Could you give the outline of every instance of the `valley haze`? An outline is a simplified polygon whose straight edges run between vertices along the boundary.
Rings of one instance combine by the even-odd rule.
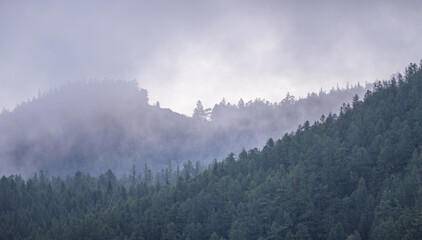
[[[66,84],[57,89],[42,94],[30,101],[23,102],[11,112],[6,110],[0,114],[0,174],[20,174],[27,176],[42,170],[52,175],[65,175],[80,171],[96,175],[111,169],[119,175],[128,173],[134,164],[138,170],[143,169],[146,164],[155,172],[171,165],[175,169],[189,160],[193,162],[199,161],[205,167],[215,159],[221,160],[231,152],[239,153],[243,148],[251,148],[264,145],[269,138],[278,138],[294,130],[306,121],[313,122],[319,120],[322,114],[328,115],[337,113],[343,103],[351,101],[354,95],[358,94],[362,97],[371,85],[364,86],[358,85],[346,89],[334,88],[329,92],[310,93],[306,98],[298,99],[288,93],[281,102],[272,103],[261,99],[245,102],[241,98],[237,104],[231,104],[223,100],[211,109],[204,108],[199,100],[192,118],[161,107],[157,104],[149,105],[147,90],[140,88],[136,81],[127,82],[121,81],[88,81]]]
[[[422,239],[422,0],[417,0],[323,0],[319,1],[269,0],[80,0],[64,1],[42,0],[0,0],[0,239],[187,240],[306,240],[397,240]]]

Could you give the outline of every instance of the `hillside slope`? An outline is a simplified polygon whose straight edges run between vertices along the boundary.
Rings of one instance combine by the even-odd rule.
[[[18,107],[11,113],[4,113],[0,115],[0,157],[2,173],[18,173],[26,175],[39,170],[46,170],[52,175],[72,173],[79,170],[93,174],[97,174],[111,168],[117,172],[128,171],[133,164],[153,163],[158,169],[168,165],[169,160],[185,159],[200,155],[194,151],[199,151],[202,144],[200,130],[204,124],[166,109],[157,108],[148,104],[147,91],[138,88],[136,82],[89,82],[69,84]]]
[[[342,102],[355,94],[362,94],[365,88],[358,86],[354,88],[333,90],[329,93],[312,94],[310,98],[273,104],[259,100],[236,106],[222,103],[215,106],[212,112],[211,121],[188,117],[148,104],[147,90],[139,89],[137,82],[104,81],[106,82],[81,82],[69,84],[20,105],[13,111],[0,113],[0,174],[9,174],[14,173],[29,176],[42,169],[52,175],[64,175],[73,173],[78,170],[96,175],[109,169],[121,176],[135,165],[141,168],[146,163],[156,172],[172,163],[174,167],[189,160],[195,161],[200,160],[206,164],[217,158],[223,158],[230,151],[238,152],[244,147],[248,148],[263,144],[270,136],[280,136],[304,120],[316,120],[320,114],[335,111]]]
[[[42,174],[26,181],[17,176],[3,177],[0,181],[0,228],[1,238],[8,239],[18,236],[24,238],[84,239],[260,239],[422,239],[422,65],[411,64],[406,70],[405,77],[377,83],[374,92],[368,92],[362,102],[355,98],[351,107],[345,104],[338,115],[331,114],[312,125],[306,122],[295,131],[276,141],[269,139],[262,150],[254,149],[242,151],[236,159],[232,153],[224,161],[211,164],[207,170],[193,178],[191,172],[178,173],[177,182],[173,185],[156,180],[156,184],[137,180],[133,171],[130,184],[119,182],[111,170],[97,178],[78,173],[64,180],[57,178],[49,180]],[[167,169],[165,177],[177,173]]]

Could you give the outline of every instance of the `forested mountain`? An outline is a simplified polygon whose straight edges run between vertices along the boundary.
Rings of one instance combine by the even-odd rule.
[[[333,88],[327,93],[321,89],[319,93],[311,93],[305,98],[297,99],[288,93],[282,101],[278,103],[273,103],[260,99],[253,100],[245,103],[241,98],[237,104],[226,103],[224,99],[220,103],[215,105],[211,110],[208,117],[210,121],[213,132],[217,135],[219,140],[224,139],[226,148],[221,148],[220,156],[224,156],[229,152],[239,152],[244,148],[248,149],[258,146],[262,146],[268,138],[278,138],[287,133],[295,130],[298,125],[306,121],[313,122],[319,119],[323,114],[336,113],[338,112],[342,103],[350,103],[354,95],[363,96],[371,87],[369,83],[364,87],[359,84],[352,87],[347,86],[345,89]]]
[[[147,90],[139,89],[135,82],[89,82],[70,84],[41,96],[36,99],[18,106],[13,112],[3,112],[0,116],[0,149],[1,173],[9,173],[32,174],[38,170],[45,170],[54,175],[73,173],[78,170],[95,174],[105,171],[110,168],[117,172],[128,171],[133,164],[153,163],[158,168],[167,166],[169,160],[185,159],[195,156],[201,157],[199,152],[204,144],[199,129],[203,128],[202,123],[173,112],[167,109],[159,109],[148,104]]]
[[[223,158],[229,152],[262,145],[270,137],[280,136],[306,120],[317,120],[321,114],[336,111],[341,103],[350,100],[354,94],[363,94],[364,88],[360,86],[344,89],[333,89],[328,93],[310,94],[307,98],[296,101],[289,95],[281,103],[270,103],[263,100],[257,100],[235,105],[223,102],[213,108],[209,117],[203,108],[192,118],[149,104],[146,90],[140,89],[135,82],[103,81],[105,82],[79,82],[66,85],[39,96],[30,101],[23,103],[11,112],[4,111],[0,115],[0,174],[18,173],[28,177],[38,170],[46,170],[52,175],[62,175],[71,174],[78,170],[96,175],[110,169],[120,176],[134,165],[141,167],[147,162],[153,171],[158,171],[172,163],[174,167],[189,160],[209,163],[216,158]]]
[[[344,104],[339,114],[329,114],[313,124],[306,121],[294,132],[286,134],[279,140],[269,139],[261,150],[256,148],[240,152],[237,157],[232,153],[220,163],[216,161],[200,174],[191,172],[189,167],[182,172],[167,169],[153,182],[147,167],[141,180],[134,168],[128,177],[118,180],[111,169],[97,178],[79,172],[64,179],[56,177],[48,178],[43,174],[25,180],[19,176],[1,177],[0,182],[0,239],[234,239],[422,239],[422,61],[419,66],[415,64],[408,65],[403,78],[400,74],[391,80],[376,83],[373,92],[368,91],[361,102],[356,96],[351,105]],[[168,179],[174,179],[176,174],[175,184]]]

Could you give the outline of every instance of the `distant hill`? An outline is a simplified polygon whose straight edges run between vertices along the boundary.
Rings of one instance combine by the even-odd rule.
[[[110,168],[120,171],[128,171],[133,164],[139,164],[147,162],[158,167],[163,164],[167,166],[169,160],[175,160],[194,156],[194,151],[186,148],[196,147],[200,140],[199,132],[194,129],[199,128],[198,124],[190,118],[180,115],[169,110],[156,108],[148,104],[147,92],[140,88],[133,82],[90,82],[69,84],[41,96],[34,100],[20,105],[11,113],[2,113],[0,117],[1,141],[0,140],[1,167],[3,172],[31,173],[40,169],[46,170],[53,174],[69,173],[78,170],[95,174]],[[192,143],[187,141],[194,139],[198,140]]]
[[[215,158],[221,159],[231,152],[237,152],[242,149],[263,145],[268,137],[278,137],[292,130],[300,123],[306,120],[314,121],[319,119],[321,115],[337,111],[343,102],[350,101],[355,94],[363,95],[365,88],[361,86],[345,89],[334,89],[328,93],[310,94],[307,98],[296,100],[289,95],[279,103],[270,103],[259,99],[245,103],[240,102],[236,105],[223,102],[216,104],[208,116],[196,117],[192,118],[148,104],[147,91],[139,88],[136,82],[105,81],[101,82],[79,82],[68,84],[39,96],[30,101],[22,103],[11,112],[5,111],[0,115],[0,174],[17,173],[27,175],[42,169],[53,175],[71,173],[78,170],[94,175],[112,168],[118,174],[128,172],[132,165],[143,167],[146,162],[155,172],[167,166],[172,162],[174,167],[179,163],[189,160],[209,163]]]
[[[117,178],[111,170],[95,177],[79,172],[65,178],[55,177],[49,178],[42,172],[26,180],[19,176],[1,177],[0,182],[0,239],[179,239],[217,239],[244,240],[267,239],[363,240],[372,239],[422,239],[422,61],[421,65],[411,64],[402,76],[375,84],[374,91],[367,92],[361,101],[356,96],[350,105],[343,105],[339,114],[329,114],[313,124],[306,121],[294,131],[277,140],[270,138],[262,149],[243,150],[236,156],[232,153],[222,161],[210,164],[206,170],[199,174],[188,164],[184,171],[165,169],[153,181],[147,170],[141,179],[134,168],[128,176]]]

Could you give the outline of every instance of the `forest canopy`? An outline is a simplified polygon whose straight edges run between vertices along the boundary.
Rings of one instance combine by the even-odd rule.
[[[306,121],[294,131],[277,140],[270,138],[262,149],[243,150],[237,156],[230,154],[221,162],[214,161],[201,173],[191,161],[182,170],[169,168],[165,169],[153,179],[147,164],[140,175],[135,167],[124,177],[118,179],[111,169],[96,177],[79,172],[65,178],[49,176],[42,172],[26,180],[17,175],[3,176],[0,180],[0,239],[341,239],[422,239],[422,233],[422,79],[422,65],[410,64],[404,74],[375,84],[373,92],[367,91],[362,100],[355,96],[351,105],[345,103],[338,114],[329,114],[312,124]]]
[[[171,164],[181,165],[189,160],[209,164],[215,159],[224,158],[228,153],[263,145],[268,138],[280,136],[295,129],[297,125],[307,120],[311,121],[318,120],[322,113],[337,112],[340,104],[345,101],[350,101],[355,94],[363,95],[366,89],[359,85],[344,89],[333,89],[328,93],[323,92],[310,94],[307,98],[295,100],[290,96],[278,103],[271,103],[261,99],[235,105],[222,101],[211,109],[203,107],[200,100],[193,118],[176,113],[168,109],[160,108],[160,104],[148,105],[148,92],[140,88],[136,82],[112,81],[92,81],[71,83],[46,93],[40,93],[38,97],[23,103],[11,112],[4,111],[0,115],[0,174],[21,174],[26,177],[31,176],[34,172],[42,170],[64,177],[79,170],[97,176],[111,168],[119,177],[134,165],[142,167],[146,162],[155,173]]]

